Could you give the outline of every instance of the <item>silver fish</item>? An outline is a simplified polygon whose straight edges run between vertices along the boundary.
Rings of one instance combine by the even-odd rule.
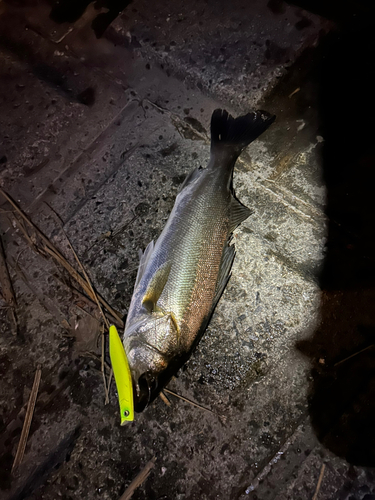
[[[235,119],[224,110],[214,110],[211,120],[211,155],[207,168],[192,171],[182,185],[169,218],[156,243],[151,242],[141,256],[137,277],[125,327],[123,342],[133,379],[135,411],[142,411],[159,393],[177,371],[187,360],[206,329],[216,305],[229,279],[235,253],[231,239],[234,229],[250,215],[250,210],[235,198],[232,185],[233,170],[236,161],[243,149],[269,127],[275,117],[263,111],[253,112]]]

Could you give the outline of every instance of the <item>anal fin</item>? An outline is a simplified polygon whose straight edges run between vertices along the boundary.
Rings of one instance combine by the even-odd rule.
[[[213,309],[214,309],[222,294],[228,282],[231,275],[231,270],[235,256],[235,249],[234,245],[230,245],[230,239],[224,248],[221,260],[220,268],[213,303]]]
[[[232,197],[230,216],[230,226],[229,231],[232,232],[245,220],[251,215],[252,211],[233,196]]]

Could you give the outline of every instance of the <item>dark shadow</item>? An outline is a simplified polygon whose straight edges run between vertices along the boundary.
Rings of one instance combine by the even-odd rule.
[[[30,72],[36,76],[40,81],[44,82],[50,87],[67,99],[81,103],[87,106],[92,106],[95,102],[95,88],[89,87],[83,90],[78,89],[71,70],[67,70],[66,65],[61,64],[59,61],[54,61],[53,65],[44,61],[41,55],[23,40],[17,38],[17,32],[13,27],[17,24],[10,25],[6,22],[12,19],[11,14],[8,18],[4,16],[0,20],[0,49],[11,54],[17,60],[28,65]]]
[[[320,278],[321,291],[320,323],[311,339],[298,343],[298,349],[310,358],[312,363],[309,409],[313,426],[320,441],[330,450],[354,465],[375,466],[375,200],[374,190],[375,182],[375,40],[374,5],[364,1],[339,5],[334,2],[300,1],[299,5],[334,19],[339,26],[320,43],[318,64],[314,70],[317,83],[317,99],[320,127],[319,133],[324,139],[322,154],[323,173],[327,189],[328,236],[324,264]]]
[[[116,18],[133,0],[96,0],[94,3],[93,0],[56,0],[53,5],[51,10],[50,17],[54,22],[61,23],[66,22],[73,23],[79,19],[84,13],[88,6],[93,2],[95,9],[105,8],[107,11],[98,14],[92,22],[92,28],[97,38],[100,38],[104,33],[108,27]]]

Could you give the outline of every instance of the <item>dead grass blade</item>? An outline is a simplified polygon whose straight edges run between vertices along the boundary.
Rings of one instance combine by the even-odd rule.
[[[96,303],[90,298],[89,298],[85,295],[84,295],[76,288],[70,283],[66,282],[68,281],[62,277],[55,274],[53,274],[53,277],[67,287],[77,295],[79,299],[86,303],[89,307],[93,308],[97,307]],[[122,328],[124,327],[123,321],[120,322],[118,319],[120,317],[118,312],[116,311],[115,311],[117,315],[115,318],[108,310],[108,316],[110,316],[111,323],[115,324],[117,327]],[[87,311],[85,311],[88,315]]]
[[[164,388],[164,391],[196,407],[211,413],[214,414],[215,414],[213,411],[190,400],[168,389]]]
[[[101,363],[101,357],[89,351],[87,351],[83,353],[83,355],[91,358]],[[108,373],[110,374],[111,370],[111,368],[108,364],[108,363],[104,361],[104,365]],[[99,371],[98,369],[97,371]]]
[[[134,492],[147,478],[155,464],[156,458],[157,457],[153,457],[146,465],[144,468],[135,478],[130,484],[119,500],[129,500],[132,496]]]
[[[166,396],[162,390],[159,394],[159,396],[164,403],[168,406],[170,407],[171,406],[171,402],[170,401]]]
[[[4,300],[9,306],[9,311],[7,312],[8,318],[11,322],[11,329],[13,335],[17,335],[17,320],[14,309],[16,305],[16,301],[11,280],[7,264],[6,259],[4,248],[1,236],[0,237],[0,283],[2,291],[2,295],[1,296]]]
[[[86,271],[72,245],[68,237],[63,228],[62,222],[58,215],[54,210],[50,207],[55,216],[59,218],[59,223],[70,248],[85,278],[85,279],[76,271],[50,241],[37,227],[7,194],[0,187],[0,192],[5,198],[15,209],[17,213],[35,232],[44,244],[43,251],[50,255],[66,269],[69,273],[80,285],[89,297],[95,301],[105,324],[108,330],[110,325],[103,311],[102,304],[118,322],[123,328],[123,322],[119,316],[107,302],[97,294]],[[105,404],[109,404],[109,395],[104,367],[105,347],[105,342],[104,331],[102,331],[102,341],[101,368],[103,379],[105,394]],[[15,220],[29,244],[34,250],[39,251],[39,248],[19,221]]]
[[[151,101],[145,98],[142,102],[146,102],[162,113],[168,115],[182,138],[184,138],[183,132],[188,131],[204,142],[209,143],[210,140],[207,134],[201,132],[194,127],[188,122],[183,120],[179,115],[171,111],[166,108],[162,107]]]
[[[289,97],[289,99],[294,96],[294,95],[300,91],[300,87],[298,87],[291,93],[290,93],[288,97]]]
[[[15,337],[17,335],[18,331],[18,324],[17,319],[14,308],[12,306],[9,310],[8,314],[10,315],[12,326],[12,333]]]
[[[9,273],[8,267],[6,263],[6,259],[3,245],[1,235],[0,237],[0,282],[2,289],[2,293],[6,302],[13,308],[16,304],[16,300],[14,294],[10,276]]]
[[[105,340],[104,331],[102,331],[101,336],[101,340],[102,340],[101,345],[102,349],[101,352],[101,369],[105,393],[105,404],[109,404],[109,395],[105,373],[105,369],[104,365],[105,359]]]
[[[72,252],[84,275],[87,283],[96,302],[99,309],[100,313],[107,328],[109,331],[109,323],[102,309],[98,296],[93,287],[90,279],[87,273],[73,247],[69,239],[64,230],[63,231],[65,236]]]
[[[34,285],[32,277],[28,275],[27,271],[25,269],[21,269],[20,265],[15,263],[14,261],[11,261],[11,265],[18,276],[35,296],[43,307],[55,318],[61,323],[62,323],[65,318],[58,306],[56,306],[56,303],[47,296]]]
[[[38,368],[35,374],[34,380],[28,403],[23,426],[19,443],[17,449],[11,472],[13,473],[16,469],[21,463],[23,458],[26,446],[31,424],[40,383],[41,377],[41,370],[42,369]]]
[[[113,370],[111,367],[110,372],[108,379],[108,394],[110,393],[111,381],[112,383],[113,375]]]
[[[58,220],[60,227],[71,250],[73,254],[76,261],[81,269],[82,272],[91,291],[91,293],[94,298],[100,313],[107,328],[109,331],[109,322],[104,314],[99,300],[97,294],[92,285],[92,283],[82,263],[72,245],[69,238],[66,233],[63,227],[63,223],[61,219],[54,209],[49,205],[47,204],[48,207],[53,213]]]
[[[36,252],[40,252],[35,242],[30,236],[27,231],[24,224],[24,221],[18,220],[18,218],[14,215],[13,219],[8,218],[9,222],[10,221],[11,226],[13,220],[18,228],[22,233],[30,247]]]
[[[78,272],[71,266],[61,254],[54,249],[47,247],[45,249],[47,253],[48,253],[67,270],[70,275],[77,281],[85,292],[90,298],[96,302],[95,295],[93,295],[91,288]],[[96,294],[98,300],[110,313],[117,321],[122,327],[124,325],[122,320],[117,313],[100,295]]]
[[[100,243],[106,240],[113,240],[120,234],[128,228],[139,216],[140,215],[133,215],[133,217],[127,222],[114,229],[100,235],[98,239],[86,250],[85,254],[87,253],[93,248]]]
[[[126,229],[138,218],[139,218],[139,215],[133,215],[133,216],[130,221],[129,221],[125,223],[113,230],[110,237],[113,238],[114,238],[117,236]]]
[[[336,367],[354,357],[374,347],[375,347],[374,343],[361,350],[349,356],[338,362],[334,364],[334,367]]]
[[[324,474],[325,468],[325,464],[323,463],[322,465],[315,492],[313,497],[312,500],[317,500],[318,494],[320,489]]]
[[[82,263],[72,245],[69,238],[64,230],[62,222],[60,218],[53,208],[48,205],[50,209],[58,219],[63,233],[73,254],[76,261],[81,269],[82,272],[90,289],[102,317],[105,325],[109,332],[110,325],[103,311],[97,294],[93,287],[92,283]],[[109,390],[111,379],[112,370],[107,385],[107,379],[106,379],[104,363],[105,361],[105,341],[104,328],[101,332],[101,369],[105,394],[105,405],[109,403]]]
[[[18,206],[7,193],[5,193],[0,187],[0,192],[4,197],[14,208],[17,213],[35,232],[44,244],[43,250],[55,259],[58,263],[64,267],[67,271],[80,285],[88,296],[93,300],[98,300],[103,307],[109,311],[111,315],[115,318],[122,327],[124,326],[122,319],[112,307],[98,294],[92,291],[92,287],[82,277],[69,263],[50,241],[37,227]],[[25,236],[29,244],[35,251],[35,244],[30,237]]]

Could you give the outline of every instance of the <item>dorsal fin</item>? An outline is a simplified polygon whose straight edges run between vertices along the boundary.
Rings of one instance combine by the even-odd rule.
[[[148,245],[145,250],[146,251],[139,250],[139,255],[140,261],[139,265],[136,280],[134,289],[135,288],[136,288],[140,281],[146,268],[148,262],[153,251],[154,247],[154,241],[152,240]]]
[[[142,304],[148,312],[152,312],[156,310],[157,301],[162,293],[165,286],[167,282],[171,268],[171,262],[167,261],[158,268],[149,283],[144,296],[142,300]]]
[[[229,231],[232,232],[245,220],[250,216],[252,212],[249,208],[244,205],[233,196],[232,195],[230,214],[230,226]]]

